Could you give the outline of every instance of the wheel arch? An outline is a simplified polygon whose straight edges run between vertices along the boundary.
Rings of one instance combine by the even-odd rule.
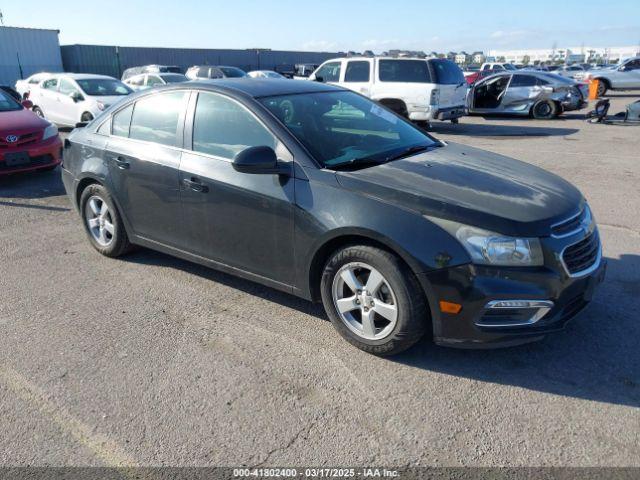
[[[320,300],[320,286],[323,269],[332,254],[338,250],[347,246],[356,245],[363,245],[376,247],[389,252],[395,255],[417,276],[420,269],[416,261],[405,251],[391,240],[368,231],[357,230],[355,231],[349,231],[339,232],[324,240],[315,250],[311,258],[307,274],[309,297],[312,301],[316,302]]]
[[[380,104],[399,114],[404,115],[408,115],[408,110],[407,103],[403,100],[398,98],[385,96],[385,97],[375,100]],[[394,108],[394,106],[400,107],[398,109]]]
[[[104,182],[96,177],[90,176],[86,176],[78,181],[76,188],[75,197],[75,202],[77,207],[80,208],[80,201],[83,191],[89,186],[93,184],[97,184],[103,186],[104,186]]]

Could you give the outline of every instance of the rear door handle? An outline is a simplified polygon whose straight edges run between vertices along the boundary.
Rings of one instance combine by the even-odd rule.
[[[203,184],[200,180],[195,177],[191,177],[191,179],[186,178],[182,180],[183,185],[188,188],[196,192],[205,193],[209,190],[207,186]]]
[[[129,169],[130,167],[130,162],[125,159],[124,157],[119,156],[114,159],[117,167],[121,169]]]

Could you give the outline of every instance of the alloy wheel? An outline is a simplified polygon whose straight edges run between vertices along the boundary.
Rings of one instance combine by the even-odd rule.
[[[112,217],[108,205],[103,199],[98,196],[92,196],[87,200],[85,207],[85,219],[90,233],[93,238],[100,246],[105,247],[110,245],[114,238],[115,231]]]
[[[341,267],[334,277],[332,285],[332,298],[338,314],[343,323],[358,336],[368,340],[379,340],[388,336],[395,328],[398,317],[398,307],[395,295],[388,282],[379,271],[367,264],[359,262],[352,262]]]

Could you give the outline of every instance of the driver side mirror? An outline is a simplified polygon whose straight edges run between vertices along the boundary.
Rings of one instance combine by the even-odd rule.
[[[23,107],[29,110],[32,108],[33,108],[33,102],[27,99],[24,99],[21,103]]]
[[[256,146],[250,147],[236,154],[232,163],[234,169],[238,172],[252,174],[283,174],[289,172],[285,166],[278,164],[277,155],[273,148],[266,146]]]
[[[84,98],[79,92],[75,91],[69,93],[69,97],[75,102],[77,103],[78,102],[84,100]]]
[[[309,77],[310,80],[315,81],[320,83],[324,83],[324,79],[322,76],[314,75],[316,74],[311,74]]]
[[[623,65],[618,68],[618,71],[624,72],[630,69],[625,65]]]

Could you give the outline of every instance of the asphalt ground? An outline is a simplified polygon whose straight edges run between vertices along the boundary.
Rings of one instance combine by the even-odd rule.
[[[0,465],[173,465],[275,465],[596,466],[640,466],[640,127],[593,125],[584,122],[584,110],[553,121],[464,117],[459,125],[435,124],[432,132],[439,138],[480,147],[539,165],[575,183],[587,197],[599,223],[609,274],[589,308],[563,331],[535,344],[502,350],[468,351],[439,348],[425,341],[400,356],[385,360],[360,352],[342,340],[329,323],[321,307],[259,285],[145,249],[118,260],[103,258],[90,247],[78,218],[64,194],[59,171],[11,176],[0,181]],[[612,114],[640,97],[623,92],[612,96]]]

